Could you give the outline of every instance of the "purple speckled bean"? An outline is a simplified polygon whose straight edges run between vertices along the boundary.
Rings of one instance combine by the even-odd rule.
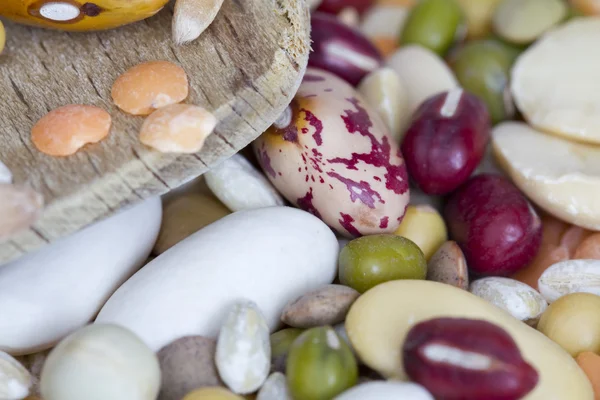
[[[350,237],[395,231],[402,219],[408,200],[408,176],[399,148],[390,138],[388,129],[379,116],[367,106],[358,93],[347,83],[330,73],[319,69],[309,68],[296,97],[291,105],[292,115],[290,125],[283,127],[272,127],[253,144],[260,164],[271,181],[290,202],[320,218],[343,235]]]
[[[383,58],[377,49],[361,32],[346,25],[337,20],[334,16],[319,12],[315,12],[312,17],[312,31],[311,35],[313,52],[309,56],[309,66],[326,70],[340,77],[356,87],[362,78],[382,65]],[[305,78],[305,82],[311,81]]]

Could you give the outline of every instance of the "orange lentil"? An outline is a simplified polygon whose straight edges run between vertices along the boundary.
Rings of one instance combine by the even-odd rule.
[[[112,122],[110,114],[98,107],[87,105],[66,105],[50,112],[40,119],[33,127],[31,133],[32,142],[39,151],[52,156],[68,156],[75,153],[86,144],[99,142],[109,134]]]
[[[416,4],[418,0],[377,0],[376,4],[379,5],[392,6],[396,6],[411,7],[415,5]]]
[[[188,97],[188,79],[184,70],[179,66],[167,61],[151,61],[134,66],[117,78],[113,85],[111,93],[115,105],[127,113],[135,115],[149,115],[155,110],[173,104],[179,103]]]
[[[551,244],[556,246],[560,244],[562,237],[570,225],[549,215],[542,214],[541,217],[543,229],[543,233],[542,244]]]
[[[377,49],[380,51],[384,58],[387,58],[393,54],[399,47],[397,38],[382,36],[377,36],[379,37],[374,37],[370,39]]]
[[[600,14],[600,0],[570,0],[570,2],[573,6],[577,10],[586,15],[596,15]]]
[[[596,259],[600,260],[600,233],[594,233],[589,236],[581,242],[575,251],[573,258],[576,259]]]
[[[140,137],[141,142],[159,151],[169,153],[194,153],[200,151],[206,138],[211,134],[217,123],[215,116],[201,107],[183,104],[175,104],[160,109],[151,114],[146,120],[141,128]]]
[[[543,244],[540,248],[536,256],[532,262],[524,268],[520,270],[512,276],[512,278],[522,282],[537,290],[538,290],[538,280],[545,270],[555,263],[569,259],[569,252],[567,248],[563,246],[556,246],[547,244]]]
[[[577,226],[571,225],[565,232],[562,237],[560,242],[562,246],[568,249],[569,253],[569,258],[573,258],[576,250],[582,241],[590,235],[591,235],[591,232],[583,228]]]
[[[584,371],[591,383],[593,388],[595,400],[600,400],[600,356],[592,352],[582,352],[575,358],[580,368]]]

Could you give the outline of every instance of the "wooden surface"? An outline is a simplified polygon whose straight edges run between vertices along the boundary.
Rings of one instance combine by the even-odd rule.
[[[0,244],[0,264],[25,254],[110,215],[123,207],[166,192],[200,175],[209,168],[247,145],[270,125],[292,100],[306,66],[309,48],[309,15],[304,0],[226,0],[216,20],[200,39],[189,45],[177,47],[171,41],[172,5],[151,19],[112,31],[78,34],[36,29],[7,23],[7,47],[0,59],[0,158],[12,171],[15,183],[27,184],[39,191],[45,198],[46,208],[42,217],[32,228]],[[137,135],[144,118],[125,115],[111,103],[110,89],[116,77],[130,67],[141,62],[158,59],[174,61],[186,69],[190,79],[190,95],[186,102],[201,105],[214,112],[220,123],[198,155],[167,155],[158,153],[139,143]],[[88,146],[74,156],[54,159],[37,151],[30,141],[30,129],[35,122],[50,110],[69,103],[94,104],[108,110],[114,119],[110,137],[99,144]]]

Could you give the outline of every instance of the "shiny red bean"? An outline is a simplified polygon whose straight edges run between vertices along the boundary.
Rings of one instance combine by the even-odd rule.
[[[539,251],[542,235],[542,224],[540,218],[522,193],[507,179],[498,175],[482,174],[472,178],[451,195],[445,208],[444,213],[451,237],[459,244],[465,255],[469,269],[477,275],[505,276],[516,272],[527,265]]]
[[[383,61],[380,53],[377,49],[361,32],[342,23],[334,16],[316,11],[312,16],[312,32],[311,37],[313,41],[312,46],[313,50],[309,58],[309,66],[323,69],[337,75],[351,84],[356,86],[364,76],[381,66]]]
[[[354,8],[361,14],[371,7],[375,2],[374,0],[323,0],[317,10],[325,13],[337,15],[341,11],[346,8],[350,7]]]
[[[460,89],[456,89],[432,97],[424,102],[416,112],[412,122],[405,135],[402,144],[402,149],[409,175],[423,192],[433,195],[445,195],[456,189],[468,179],[484,157],[485,151],[490,138],[490,118],[485,105],[479,98]]]

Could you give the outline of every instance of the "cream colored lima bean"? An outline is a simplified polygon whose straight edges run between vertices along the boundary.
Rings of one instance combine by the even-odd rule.
[[[85,327],[68,336],[51,351],[42,370],[40,381],[40,390],[43,400],[156,400],[160,385],[160,369],[157,357],[139,338],[124,328],[112,325],[93,324]]]
[[[538,287],[541,293],[550,304],[561,297],[571,293],[588,293],[600,295],[600,260],[568,260],[554,264],[544,271],[538,281]]]
[[[576,140],[600,144],[600,98],[597,84],[600,79],[600,58],[597,52],[597,47],[600,40],[600,18],[594,16],[575,18],[548,32],[519,56],[511,71],[511,91],[516,104],[528,122],[539,129]],[[555,3],[551,0],[543,3]],[[548,4],[542,6],[547,8]]]
[[[0,267],[0,349],[16,355],[32,353],[50,347],[70,333],[88,323],[116,289],[138,269],[148,257],[160,229],[162,209],[160,199],[153,198],[98,223],[29,255]]]
[[[504,311],[482,299],[466,291],[442,283],[413,280],[399,280],[381,284],[363,294],[352,306],[345,322],[348,335],[357,353],[366,364],[386,377],[403,380],[407,379],[402,360],[401,351],[406,336],[411,327],[424,320],[441,317],[480,319],[496,324],[507,331],[515,341],[524,358],[528,362],[539,372],[539,382],[535,389],[526,396],[525,400],[594,400],[594,394],[590,382],[572,357],[558,345],[536,330],[509,315]]]
[[[199,335],[216,337],[232,304],[243,298],[254,301],[263,313],[271,331],[278,326],[281,312],[287,302],[309,291],[332,282],[337,270],[338,243],[334,234],[323,222],[307,212],[287,207],[270,207],[234,213],[204,228],[171,248],[148,264],[117,290],[100,312],[96,322],[120,324],[130,329],[141,337],[155,351],[172,341],[185,335]]]
[[[600,230],[600,167],[600,148],[575,142],[538,131],[524,123],[514,122],[504,122],[496,126],[492,132],[493,151],[501,167],[518,187],[535,203],[549,213],[562,220],[592,230]]]

